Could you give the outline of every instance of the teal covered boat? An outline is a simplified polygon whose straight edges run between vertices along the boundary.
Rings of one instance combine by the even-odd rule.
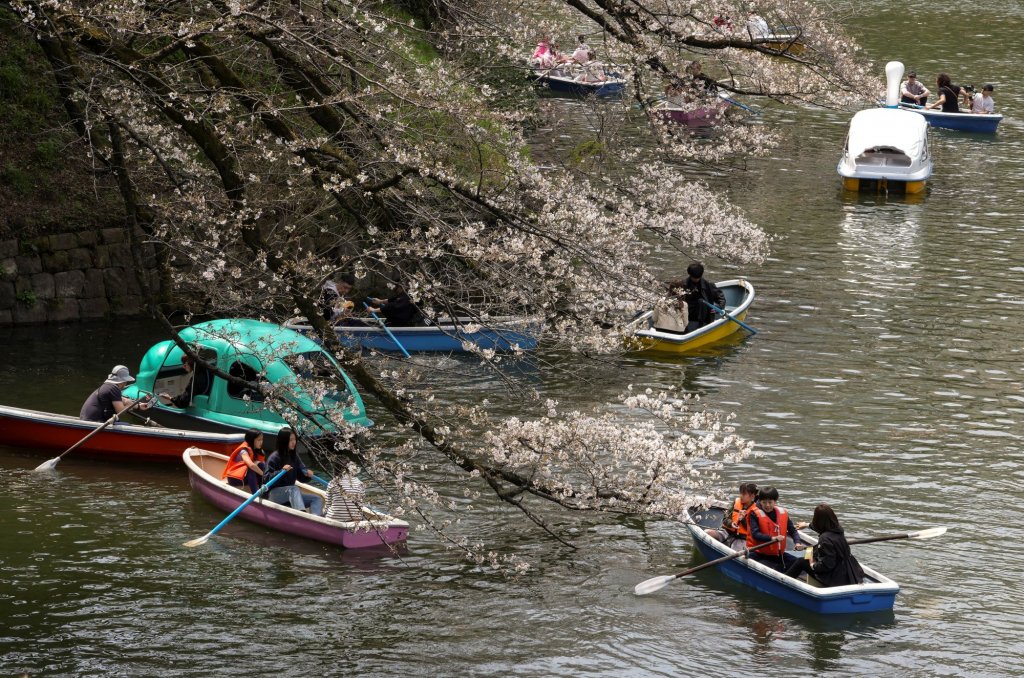
[[[330,354],[314,341],[296,332],[274,324],[248,319],[226,319],[204,322],[184,329],[178,333],[205,360],[224,372],[251,382],[283,387],[291,404],[309,415],[299,415],[295,425],[301,433],[316,437],[333,434],[337,427],[324,415],[331,408],[343,408],[345,421],[358,426],[370,426],[362,400],[351,380]],[[183,352],[173,341],[167,340],[152,346],[143,357],[134,383],[124,393],[131,398],[145,393],[178,395],[188,391],[192,403],[183,409],[154,399],[154,407],[146,413],[161,425],[182,429],[218,432],[237,432],[255,428],[265,434],[265,450],[273,450],[276,432],[288,422],[265,402],[264,388],[247,388],[214,375],[207,379],[197,378],[193,384],[182,363]],[[328,392],[317,405],[312,395],[298,384],[299,376],[342,376],[347,391]]]

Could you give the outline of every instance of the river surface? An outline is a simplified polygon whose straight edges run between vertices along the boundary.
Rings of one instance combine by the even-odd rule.
[[[806,674],[888,676],[1018,676],[1024,651],[1024,586],[1016,560],[1024,528],[1015,506],[1023,496],[1024,374],[1020,360],[1024,323],[1024,165],[1019,2],[907,2],[896,8],[876,0],[859,4],[853,29],[877,63],[900,58],[930,86],[941,69],[963,83],[995,82],[997,108],[1008,115],[995,138],[932,131],[936,172],[924,199],[842,196],[835,168],[850,113],[797,108],[767,108],[760,117],[781,127],[786,139],[770,158],[748,162],[740,172],[694,169],[778,238],[767,263],[747,270],[709,269],[712,280],[745,274],[759,290],[750,317],[758,336],[694,357],[665,360],[627,358],[550,373],[542,368],[519,376],[547,396],[579,407],[608,402],[627,384],[680,387],[700,394],[712,408],[737,414],[736,425],[763,453],[726,471],[723,488],[748,479],[780,487],[783,505],[804,519],[818,502],[831,502],[851,535],[864,536],[948,525],[945,538],[857,547],[857,557],[902,585],[893,614],[822,619],[760,596],[710,570],[679,581],[657,594],[639,599],[631,591],[638,581],[700,563],[684,530],[676,524],[555,515],[581,549],[563,549],[503,509],[475,513],[467,530],[499,551],[519,554],[534,563],[530,573],[515,579],[475,571],[424,529],[412,532],[408,549],[394,555],[347,552],[288,538],[236,520],[203,548],[185,549],[181,542],[207,532],[222,516],[190,491],[183,468],[104,464],[68,456],[52,480],[29,473],[46,455],[3,447],[0,456],[0,674],[48,675],[474,675],[699,676]],[[0,330],[0,391],[6,404],[72,413],[115,362],[134,366],[161,331],[145,321]],[[452,398],[501,397],[501,384],[458,360],[438,371],[438,387]],[[666,262],[666,273],[679,273],[686,261]]]

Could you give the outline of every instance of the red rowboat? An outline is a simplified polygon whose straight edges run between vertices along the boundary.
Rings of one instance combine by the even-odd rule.
[[[243,434],[222,434],[116,423],[92,437],[72,454],[123,461],[156,461],[177,462],[186,448],[196,445],[228,454],[244,439]],[[100,422],[85,421],[73,416],[49,413],[0,405],[0,440],[5,446],[53,451],[62,451],[68,449],[98,427]]]

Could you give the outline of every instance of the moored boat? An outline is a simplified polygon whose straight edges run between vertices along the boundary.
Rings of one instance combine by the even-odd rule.
[[[407,522],[365,507],[360,508],[365,519],[357,521],[340,521],[312,515],[272,501],[264,497],[257,499],[244,508],[239,516],[251,522],[282,532],[347,548],[365,548],[406,542],[409,529]],[[191,486],[208,502],[226,512],[232,511],[252,496],[244,489],[230,486],[220,478],[227,459],[226,455],[193,447],[186,450],[181,456],[188,469]],[[304,493],[324,496],[324,491],[302,483],[296,483]]]
[[[741,330],[741,325],[727,318],[721,317],[694,331],[687,333],[681,333],[656,328],[653,324],[654,318],[653,312],[647,312],[633,322],[639,328],[630,340],[632,350],[656,353],[685,353],[720,341]],[[748,310],[755,297],[754,287],[747,280],[737,279],[717,283],[717,287],[722,291],[726,299],[725,311],[731,316],[741,321],[745,319]]]
[[[806,47],[802,41],[803,35],[799,30],[776,29],[772,32],[754,39],[754,43],[770,49],[794,55],[800,55],[805,52]]]
[[[982,133],[995,133],[1003,118],[1002,114],[976,114],[968,112],[955,113],[942,111],[937,109],[926,109],[918,105],[901,103],[899,108],[923,116],[931,127],[967,132]]]
[[[928,145],[928,125],[923,117],[899,108],[898,101],[904,66],[901,62],[893,61],[886,64],[887,93],[885,107],[860,111],[853,116],[842,154],[837,165],[837,172],[842,177],[844,190],[856,191],[871,187],[881,191],[903,189],[907,195],[923,192],[932,172],[933,164]]]
[[[874,612],[892,609],[899,587],[897,583],[861,563],[865,578],[861,584],[823,588],[811,585],[803,580],[788,576],[752,559],[741,557],[724,562],[718,567],[725,575],[756,590],[819,614],[841,614]],[[706,509],[697,507],[689,509],[687,527],[698,549],[705,558],[712,560],[733,554],[734,549],[706,534],[704,528],[721,526],[725,507],[714,506]],[[800,531],[801,540],[809,544],[817,544],[817,539]],[[802,553],[794,552],[802,557]]]
[[[201,446],[217,452],[229,453],[243,441],[243,434],[223,434],[119,423],[104,429],[89,439],[72,454],[121,461],[177,461],[185,449],[192,446]],[[99,422],[81,420],[77,417],[0,405],[0,438],[4,445],[21,448],[60,451],[70,448],[100,426]]]
[[[421,326],[387,326],[398,343],[378,324],[336,325],[336,332],[340,342],[348,348],[400,353],[398,342],[409,352],[469,352],[471,344],[479,348],[507,352],[516,349],[535,350],[544,325],[540,318],[518,317],[496,317],[487,320],[485,325],[477,319],[466,317],[452,318],[440,318],[437,322]],[[286,328],[305,334],[312,334],[312,328],[305,318],[295,318],[284,324]]]
[[[533,68],[529,76],[537,82],[543,84],[553,91],[579,96],[593,95],[602,97],[620,95],[624,90],[626,81],[620,73],[603,64],[592,63],[584,65],[563,64],[549,69]]]

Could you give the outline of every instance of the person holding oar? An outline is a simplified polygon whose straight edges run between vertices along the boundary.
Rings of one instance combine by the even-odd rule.
[[[802,573],[812,574],[825,587],[860,584],[864,576],[863,570],[851,552],[843,530],[833,509],[825,502],[816,507],[809,527],[819,534],[819,541],[810,552],[810,559],[796,559],[786,570],[785,575],[796,578]]]
[[[263,480],[266,467],[263,449],[264,435],[256,429],[250,429],[244,435],[244,440],[230,455],[222,473],[221,479],[227,481],[229,485],[236,487],[248,486],[250,492],[254,494],[259,490]]]
[[[138,403],[138,409],[145,410],[151,408],[151,403],[146,399],[134,400],[123,396],[122,391],[135,380],[130,374],[128,368],[122,365],[116,365],[103,383],[87,398],[80,411],[80,418],[87,421],[104,422],[132,407]]]
[[[686,279],[669,282],[668,286],[670,294],[676,295],[686,302],[688,309],[688,323],[686,329],[686,333],[692,332],[714,321],[714,314],[711,308],[711,303],[723,309],[727,303],[724,294],[714,283],[704,278],[704,265],[698,261],[688,265],[687,271],[688,275]]]
[[[796,526],[789,518],[788,512],[778,504],[779,493],[775,487],[765,487],[758,492],[758,500],[751,508],[747,515],[748,534],[746,543],[748,548],[761,547],[757,553],[751,553],[752,558],[778,571],[784,571],[800,559],[786,551],[787,536],[793,540],[795,549],[802,550],[806,546],[801,542]]]

